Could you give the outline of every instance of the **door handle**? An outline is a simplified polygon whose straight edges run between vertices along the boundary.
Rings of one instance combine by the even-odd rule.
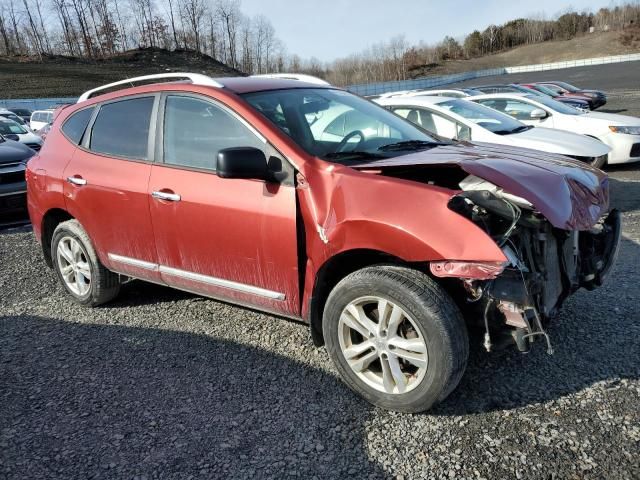
[[[70,176],[65,180],[70,183],[79,186],[86,185],[87,181],[81,177],[79,176]]]
[[[176,202],[181,200],[181,196],[178,194],[170,192],[162,191],[153,191],[151,194],[153,198],[168,201]]]

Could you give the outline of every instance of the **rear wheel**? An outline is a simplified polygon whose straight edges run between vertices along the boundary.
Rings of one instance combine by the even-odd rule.
[[[449,296],[428,276],[415,270],[392,266],[376,266],[357,271],[343,279],[328,296],[323,319],[323,330],[326,344],[332,360],[347,385],[374,405],[403,412],[417,412],[425,410],[446,397],[457,385],[464,371],[468,355],[467,331],[459,311]]]
[[[65,289],[77,303],[86,306],[96,306],[111,300],[119,293],[120,285],[119,276],[108,270],[101,264],[86,232],[77,220],[70,220],[57,225],[52,238],[51,252],[54,268],[61,283]]]

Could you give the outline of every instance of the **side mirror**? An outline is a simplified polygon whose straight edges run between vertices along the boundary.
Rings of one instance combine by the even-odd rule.
[[[530,118],[536,120],[547,118],[547,113],[545,110],[538,108],[535,109],[530,112]]]
[[[236,147],[223,149],[218,152],[216,164],[216,172],[219,177],[224,178],[251,179],[255,179],[269,181],[273,181],[273,176],[268,169],[266,156],[262,150],[252,147]]]

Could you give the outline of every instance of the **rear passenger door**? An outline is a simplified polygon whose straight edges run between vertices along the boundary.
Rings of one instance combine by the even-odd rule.
[[[148,193],[160,271],[164,282],[178,288],[286,314],[295,315],[299,313],[299,289],[294,171],[284,158],[232,110],[208,97],[181,93],[170,93],[163,96],[157,145],[159,162],[153,165]],[[281,163],[289,178],[279,184],[250,179],[227,179],[218,177],[215,170],[218,150],[234,147],[253,147],[262,150],[270,162]]]
[[[159,94],[147,94],[122,98],[101,104],[96,108],[87,130],[64,173],[65,183],[64,187],[68,210],[86,229],[103,263],[113,270],[125,274],[158,282],[160,278],[156,267],[157,259],[149,210],[149,201],[147,189],[154,152],[154,137]],[[65,122],[62,129],[73,120],[73,116]]]

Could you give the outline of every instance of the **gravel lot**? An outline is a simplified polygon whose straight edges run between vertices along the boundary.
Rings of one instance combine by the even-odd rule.
[[[636,478],[640,477],[640,388],[638,295],[640,243],[640,165],[611,171],[613,203],[625,212],[625,237],[618,263],[607,285],[594,292],[581,291],[571,298],[551,333],[557,354],[548,357],[540,343],[528,356],[517,353],[489,354],[473,347],[469,368],[457,392],[428,415],[402,415],[375,409],[349,392],[337,378],[324,349],[313,348],[304,325],[140,282],[127,284],[118,302],[91,311],[71,304],[37,254],[37,246],[28,227],[0,233],[0,478],[157,478],[264,477],[343,478],[347,476],[378,478]]]
[[[610,169],[613,205],[624,212],[624,239],[618,262],[605,287],[593,292],[580,291],[568,301],[558,322],[549,329],[556,353],[549,357],[540,343],[526,356],[513,351],[488,355],[474,342],[467,372],[452,397],[426,415],[403,415],[375,409],[355,396],[339,381],[324,349],[314,348],[305,325],[141,282],[128,283],[116,303],[89,311],[71,303],[41,259],[29,227],[0,231],[0,478],[276,478],[525,478],[538,479],[593,478],[622,479],[640,478],[640,321],[637,287],[640,282],[640,165]],[[625,108],[640,115],[640,94],[611,101],[607,109]]]

